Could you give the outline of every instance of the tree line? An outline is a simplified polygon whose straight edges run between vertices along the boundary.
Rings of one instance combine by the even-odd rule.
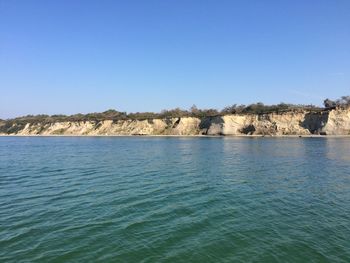
[[[255,114],[280,113],[290,111],[307,111],[318,112],[338,108],[350,107],[350,96],[344,96],[336,100],[324,99],[324,107],[319,107],[312,105],[292,104],[282,103],[274,105],[266,105],[260,102],[247,105],[242,105],[235,104],[226,107],[221,110],[213,109],[199,109],[194,105],[188,110],[177,108],[168,110],[164,110],[159,113],[149,112],[141,112],[131,113],[123,112],[112,109],[99,113],[78,114],[70,115],[29,115],[8,120],[5,122],[28,123],[47,123],[68,121],[72,122],[77,121],[94,121],[111,120],[115,121],[124,120],[136,120],[159,119],[169,118],[192,117],[202,118],[218,116],[230,114]]]
[[[324,100],[324,107],[328,109],[341,108],[346,108],[350,107],[350,96],[342,96],[341,98],[336,100],[332,100],[328,99],[328,98]]]

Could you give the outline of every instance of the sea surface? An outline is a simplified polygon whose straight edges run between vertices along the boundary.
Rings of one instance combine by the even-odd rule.
[[[350,262],[350,138],[245,138],[135,137],[0,137],[0,262],[270,262]]]

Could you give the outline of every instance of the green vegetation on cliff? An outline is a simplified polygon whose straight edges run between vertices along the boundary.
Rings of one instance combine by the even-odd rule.
[[[129,120],[164,119],[169,118],[192,117],[202,118],[218,116],[230,114],[256,114],[279,113],[294,111],[295,112],[301,111],[316,112],[326,111],[337,107],[342,108],[350,106],[350,96],[344,96],[339,99],[334,101],[328,99],[324,100],[324,107],[317,107],[313,105],[299,105],[282,103],[275,105],[266,105],[260,102],[248,105],[241,105],[235,104],[226,107],[220,111],[216,109],[199,109],[194,105],[188,110],[177,108],[169,110],[164,110],[159,113],[149,112],[142,112],[130,113],[122,112],[112,109],[111,109],[101,113],[76,114],[72,115],[29,115],[7,120],[0,120],[0,130],[16,129],[20,130],[28,123],[43,123],[64,122],[91,121],[114,120],[112,121]]]

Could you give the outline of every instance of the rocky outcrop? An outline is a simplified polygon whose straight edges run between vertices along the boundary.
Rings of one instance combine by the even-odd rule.
[[[329,112],[327,121],[326,121],[324,126],[321,132],[328,135],[350,135],[350,110],[343,110],[337,109],[339,110],[333,110]]]
[[[98,121],[54,122],[52,123],[19,123],[7,121],[0,122],[0,134],[7,135],[310,135],[314,134],[325,135],[350,135],[350,109],[336,109],[329,111],[317,112],[293,111],[282,113],[234,115],[230,115],[211,117],[207,117],[202,119],[191,117],[159,119],[139,120],[124,120],[114,121],[110,120]]]

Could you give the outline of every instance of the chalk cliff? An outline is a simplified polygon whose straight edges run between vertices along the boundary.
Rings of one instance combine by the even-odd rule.
[[[202,119],[190,117],[159,119],[139,120],[123,120],[115,121],[111,120],[95,121],[59,122],[47,123],[20,123],[5,121],[0,121],[0,134],[5,135],[310,135],[314,134],[325,135],[350,135],[350,109],[336,109],[328,111],[318,112],[293,111],[281,113],[234,115],[228,115],[212,117],[207,117]]]

